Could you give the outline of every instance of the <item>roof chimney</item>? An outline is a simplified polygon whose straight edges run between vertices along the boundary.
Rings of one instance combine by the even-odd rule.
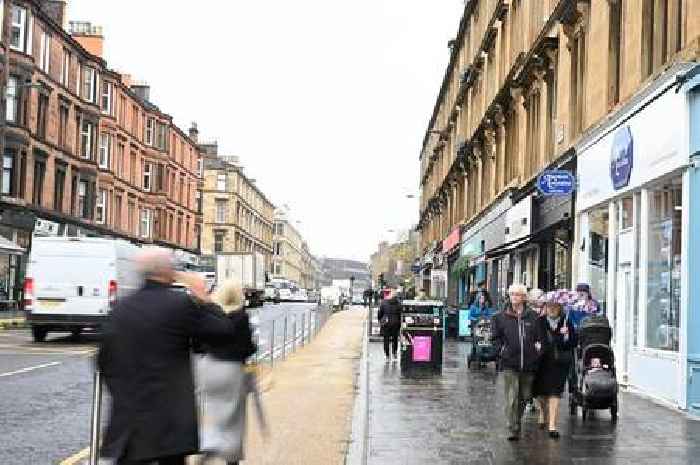
[[[104,37],[102,31],[102,27],[93,25],[89,22],[83,21],[69,21],[69,32],[76,41],[91,54],[100,58],[103,58]]]
[[[198,130],[197,123],[193,121],[189,130],[189,136],[194,142],[198,142],[198,136],[199,132]]]
[[[150,85],[144,82],[135,83],[131,84],[130,88],[138,97],[140,99],[145,102],[150,102]]]
[[[66,28],[66,22],[67,18],[66,13],[66,0],[42,0],[41,5],[44,12],[55,22],[62,28],[65,30]]]

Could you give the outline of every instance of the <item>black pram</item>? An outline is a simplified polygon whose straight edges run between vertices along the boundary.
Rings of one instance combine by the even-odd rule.
[[[477,368],[481,368],[484,364],[494,361],[498,364],[498,356],[492,335],[492,322],[490,317],[482,316],[476,320],[472,321],[471,326],[472,339],[471,350],[467,360],[467,365],[470,369],[474,363]]]
[[[612,333],[607,316],[592,316],[582,321],[578,335],[579,345],[576,351],[575,366],[577,381],[569,397],[570,413],[574,416],[577,412],[578,406],[581,406],[584,422],[587,418],[590,410],[610,409],[612,420],[616,422],[618,411],[618,386],[616,377],[615,358],[610,344]]]

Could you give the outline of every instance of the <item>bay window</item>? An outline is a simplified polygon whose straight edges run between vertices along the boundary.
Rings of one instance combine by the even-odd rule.
[[[93,124],[89,122],[83,122],[81,126],[81,155],[83,159],[89,160],[93,159],[92,154],[92,146],[93,128]]]
[[[49,73],[50,65],[50,55],[51,39],[50,35],[44,31],[42,31],[41,39],[40,60],[40,69],[46,73]]]
[[[150,146],[154,145],[153,144],[154,130],[155,121],[154,118],[147,118],[145,132],[145,143]]]
[[[111,151],[111,135],[106,133],[100,133],[99,156],[99,167],[105,169],[109,169],[110,165]]]
[[[82,71],[82,84],[81,95],[84,100],[90,102],[95,102],[96,86],[96,72],[94,68],[87,66],[83,66]]]
[[[99,224],[105,224],[107,215],[107,191],[104,189],[100,189],[97,196],[96,203],[96,212],[95,221]]]
[[[218,174],[217,177],[217,190],[222,192],[226,191],[226,178],[227,178],[226,174]]]
[[[151,225],[152,217],[151,210],[147,209],[141,209],[140,233],[141,238],[151,238]]]
[[[152,180],[152,163],[148,162],[144,162],[143,169],[143,190],[147,192],[151,192]]]
[[[61,77],[61,84],[68,87],[69,75],[71,59],[71,54],[68,49],[64,48],[63,51],[63,57]]]
[[[101,103],[101,108],[103,113],[109,115],[113,115],[112,109],[113,105],[112,104],[112,83],[103,80],[102,84]]]
[[[6,121],[11,122],[17,122],[18,118],[18,108],[19,104],[18,91],[18,80],[16,76],[9,76],[8,83],[6,91]]]
[[[10,195],[13,193],[12,184],[14,176],[15,169],[14,164],[15,159],[15,155],[14,151],[10,150],[6,150],[3,159],[2,184],[2,195]]]
[[[11,20],[10,43],[10,47],[14,50],[27,53],[31,53],[31,33],[29,32],[31,24],[30,25],[29,17],[25,8],[19,6],[13,5],[11,9]]]
[[[80,180],[78,184],[78,215],[83,218],[88,218],[88,182],[84,180]]]

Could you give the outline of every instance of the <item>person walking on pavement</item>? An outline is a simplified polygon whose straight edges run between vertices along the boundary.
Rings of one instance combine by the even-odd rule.
[[[513,284],[509,288],[510,303],[504,310],[493,317],[493,335],[504,371],[505,399],[505,411],[509,433],[508,440],[515,441],[520,439],[522,418],[526,401],[532,397],[532,385],[540,356],[545,342],[537,320],[537,314],[526,305],[527,293],[527,288],[519,284]]]
[[[201,409],[200,416],[200,449],[204,454],[204,463],[211,463],[210,459],[218,458],[225,460],[227,465],[237,465],[244,457],[243,445],[245,438],[247,395],[256,391],[254,375],[246,371],[245,364],[247,359],[255,353],[257,348],[253,341],[249,317],[244,308],[243,292],[240,283],[231,280],[223,283],[216,292],[215,303],[207,305],[206,310],[231,320],[237,329],[227,338],[203,343],[197,348],[206,355],[197,360],[197,378]]]
[[[544,313],[539,319],[540,329],[545,336],[547,341],[535,377],[533,392],[538,399],[540,404],[539,425],[541,429],[548,428],[549,436],[554,439],[558,438],[557,424],[560,401],[573,359],[573,350],[576,345],[576,336],[573,324],[563,310],[564,306],[569,304],[571,293],[567,290],[560,290],[547,293],[541,300],[544,305]]]
[[[137,257],[137,263],[144,277],[144,285],[137,292],[116,302],[104,328],[97,361],[112,399],[110,416],[101,451],[102,457],[115,461],[119,465],[156,464],[161,465],[185,465],[186,456],[196,453],[199,448],[197,419],[191,359],[191,340],[214,341],[230,337],[236,327],[232,320],[202,309],[202,302],[210,301],[204,280],[194,275],[175,273],[172,254],[164,249],[150,249]],[[191,295],[170,288],[175,279],[189,286]]]
[[[578,328],[583,320],[592,315],[598,315],[603,314],[602,308],[598,302],[593,298],[590,285],[586,283],[578,283],[575,289],[577,296],[576,300],[571,307],[570,314],[570,318],[575,327]]]
[[[398,344],[401,321],[401,306],[394,290],[391,290],[388,296],[381,303],[378,313],[378,318],[382,331],[385,355],[387,362],[398,357]]]
[[[545,294],[544,291],[538,288],[532,288],[528,293],[528,303],[533,310],[539,315],[542,316],[544,313],[544,302],[543,298]]]

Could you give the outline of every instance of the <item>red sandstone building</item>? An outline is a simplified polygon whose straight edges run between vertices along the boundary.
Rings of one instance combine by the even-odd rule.
[[[33,231],[62,235],[94,235],[118,237],[145,243],[155,243],[182,250],[196,251],[198,245],[199,217],[196,199],[200,153],[195,141],[173,124],[172,118],[149,101],[148,85],[132,83],[130,77],[111,70],[102,57],[102,30],[87,23],[72,23],[65,28],[65,3],[57,0],[0,0],[3,32],[0,42],[0,63],[3,67],[2,81],[7,81],[5,113],[6,123],[0,130],[0,138],[5,138],[1,192],[0,235],[28,249]],[[15,295],[22,270],[21,258],[0,258],[0,294]],[[9,56],[9,71],[3,68]]]

